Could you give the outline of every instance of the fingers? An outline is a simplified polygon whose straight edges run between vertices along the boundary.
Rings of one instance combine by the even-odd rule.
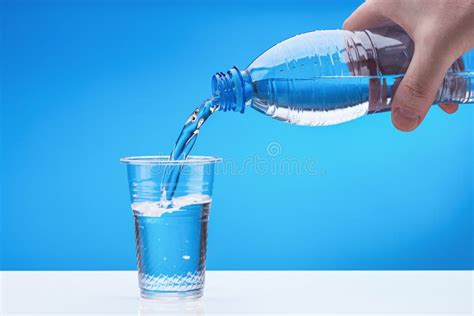
[[[423,120],[429,108],[435,99],[437,92],[450,65],[444,58],[433,56],[433,49],[426,50],[422,48],[418,49],[415,48],[415,52],[407,72],[400,84],[395,94],[392,104],[392,121],[395,127],[403,131],[411,131],[418,127]]]
[[[387,24],[391,21],[380,13],[377,7],[369,3],[363,3],[359,8],[355,10],[349,18],[345,21],[343,25],[343,29],[348,30],[356,31],[357,30],[363,30]]]
[[[458,109],[458,104],[452,103],[443,103],[438,106],[444,111],[449,114],[451,114],[455,113]]]

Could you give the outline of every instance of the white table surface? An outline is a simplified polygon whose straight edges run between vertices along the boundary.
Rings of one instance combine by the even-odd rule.
[[[364,272],[292,271],[207,271],[205,293],[203,298],[188,302],[166,303],[139,299],[136,272],[129,271],[73,272],[0,272],[0,315],[63,314],[88,314],[155,315],[178,314],[204,315],[209,314],[285,314],[360,315],[437,315],[473,315],[473,271],[441,272],[416,271],[406,272],[382,272],[368,271]]]

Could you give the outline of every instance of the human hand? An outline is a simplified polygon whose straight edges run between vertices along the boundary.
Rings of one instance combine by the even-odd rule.
[[[425,117],[436,96],[438,90],[448,70],[455,60],[474,47],[474,0],[366,0],[345,22],[343,28],[352,31],[361,30],[393,24],[397,24],[405,30],[415,43],[414,55],[407,71],[397,90],[392,102],[392,121],[395,127],[403,131],[411,131],[417,128]],[[458,104],[440,104],[441,109],[450,114],[456,112]]]

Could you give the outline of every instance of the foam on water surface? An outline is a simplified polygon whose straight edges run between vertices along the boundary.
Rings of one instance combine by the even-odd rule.
[[[140,214],[140,215],[147,216],[159,217],[166,213],[178,212],[179,211],[184,211],[184,207],[197,204],[211,203],[211,197],[207,195],[197,194],[190,194],[185,196],[180,197],[169,200],[164,199],[164,200],[154,202],[150,201],[140,202],[136,202],[131,205],[133,211]]]

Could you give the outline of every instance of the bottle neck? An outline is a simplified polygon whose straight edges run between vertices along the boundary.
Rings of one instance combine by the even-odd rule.
[[[231,111],[243,113],[245,110],[246,104],[250,103],[252,96],[252,85],[250,76],[247,71],[240,71],[237,67],[233,67],[229,71],[217,73],[212,77],[212,92],[214,97],[217,98],[220,105],[220,110],[227,111]]]

